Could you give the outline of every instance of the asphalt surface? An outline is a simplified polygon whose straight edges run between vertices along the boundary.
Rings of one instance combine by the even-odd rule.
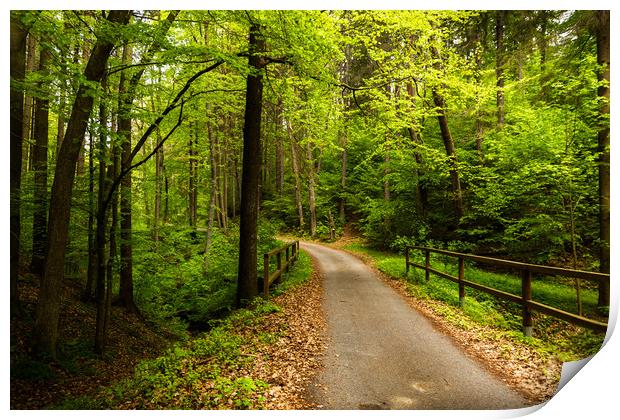
[[[410,307],[401,296],[384,283],[359,259],[345,252],[314,244],[302,242],[301,247],[316,258],[324,278],[324,309],[326,313],[330,342],[324,361],[325,367],[310,388],[311,398],[326,409],[496,409],[519,408],[529,405],[525,400],[489,373],[478,363],[467,356],[444,334],[434,329],[430,321]]]

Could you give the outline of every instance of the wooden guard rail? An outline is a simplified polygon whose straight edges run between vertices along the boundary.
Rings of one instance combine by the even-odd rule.
[[[290,267],[297,258],[299,250],[299,241],[297,240],[276,249],[271,250],[263,255],[263,259],[264,263],[263,268],[263,278],[262,285],[259,280],[259,291],[262,287],[262,291],[265,298],[269,297],[269,288],[272,283],[280,279],[283,273],[288,273]],[[270,273],[270,258],[275,255],[276,257],[277,268],[275,272]],[[282,259],[282,254],[286,255],[283,263]]]
[[[607,328],[607,323],[601,322],[546,305],[532,300],[532,273],[568,277],[596,281],[610,281],[609,274],[583,271],[524,263],[481,256],[423,247],[414,246],[405,248],[406,270],[408,274],[410,266],[425,270],[425,278],[428,282],[431,273],[459,284],[459,298],[461,307],[464,303],[465,293],[465,286],[485,292],[500,298],[522,304],[524,334],[528,336],[532,335],[532,311],[540,312],[595,331],[605,332]],[[520,296],[483,285],[464,278],[464,260],[473,261],[493,266],[521,270],[522,291]],[[440,254],[458,258],[458,278],[430,267],[430,253]],[[423,251],[425,258],[425,264],[421,265],[410,261],[410,250]]]

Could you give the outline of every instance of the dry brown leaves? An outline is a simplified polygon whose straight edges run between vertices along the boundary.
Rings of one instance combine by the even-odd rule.
[[[556,392],[560,377],[562,365],[561,361],[554,357],[546,359],[526,345],[507,338],[498,338],[498,334],[489,327],[484,326],[478,327],[472,326],[466,330],[450,324],[436,309],[447,305],[443,302],[434,300],[420,300],[411,296],[403,282],[386,275],[380,271],[374,266],[372,258],[364,254],[344,250],[363,260],[368,266],[372,268],[378,277],[400,294],[411,307],[421,313],[430,320],[437,329],[443,332],[453,340],[466,354],[480,362],[492,374],[525,397],[531,404],[537,404],[549,400]]]
[[[318,407],[306,397],[306,388],[322,366],[322,360],[326,347],[326,323],[321,303],[323,291],[321,277],[315,265],[311,279],[308,282],[272,299],[274,303],[283,309],[279,312],[267,315],[261,323],[260,328],[262,334],[272,333],[279,336],[276,342],[269,344],[258,344],[258,352],[246,375],[255,379],[259,379],[269,384],[269,389],[265,395],[265,409],[310,409]],[[240,331],[247,341],[256,340],[256,331]]]

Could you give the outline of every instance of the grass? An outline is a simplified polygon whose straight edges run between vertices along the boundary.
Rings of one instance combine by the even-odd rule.
[[[513,302],[501,300],[489,294],[470,288],[466,288],[465,304],[460,308],[457,284],[431,273],[429,282],[426,282],[423,270],[411,268],[408,275],[405,270],[405,260],[404,256],[372,249],[359,243],[346,244],[343,249],[369,256],[380,271],[394,278],[406,281],[407,289],[410,294],[418,299],[441,301],[448,305],[434,307],[448,322],[462,329],[467,329],[474,325],[496,327],[499,334],[530,344],[541,352],[555,354],[562,360],[575,360],[594,354],[600,347],[604,338],[604,334],[593,332],[544,315],[535,314],[534,329],[535,338],[525,337],[521,332],[521,306]],[[547,277],[534,277],[532,285],[533,299],[554,307],[575,313],[577,312],[575,289],[571,285],[556,279]],[[517,295],[521,295],[521,278],[510,274],[487,271],[475,266],[465,264],[465,279]],[[457,276],[458,268],[456,261],[452,262],[442,256],[437,257],[431,256],[431,267],[449,274]],[[582,289],[582,301],[585,314],[591,316],[596,312],[597,297],[596,290]],[[422,264],[422,258],[412,255],[412,261]]]
[[[260,345],[276,345],[278,332],[267,332],[260,330],[266,316],[281,310],[278,306],[258,297],[250,306],[234,311],[231,315],[220,321],[209,332],[182,344],[177,344],[159,358],[141,361],[135,369],[133,377],[118,382],[100,391],[94,396],[84,396],[68,399],[54,408],[61,409],[114,409],[118,408],[163,409],[259,409],[264,407],[265,394],[270,387],[264,381],[241,374],[255,361],[254,356]],[[312,272],[311,260],[305,252],[301,252],[296,263],[292,266],[288,275],[283,277],[272,294],[277,295],[303,284],[309,279]],[[238,331],[249,328],[254,331],[255,337],[240,336]]]

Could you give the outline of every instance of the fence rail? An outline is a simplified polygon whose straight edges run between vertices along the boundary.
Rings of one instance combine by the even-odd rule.
[[[602,322],[575,314],[532,300],[532,273],[568,277],[596,281],[610,281],[609,274],[530,264],[481,256],[431,248],[414,246],[405,248],[406,272],[412,267],[421,269],[425,271],[425,278],[428,282],[431,273],[456,283],[459,287],[459,297],[460,305],[464,304],[466,286],[495,296],[499,298],[522,304],[524,334],[531,337],[533,324],[532,317],[532,311],[540,312],[595,331],[605,332],[607,328],[607,323]],[[473,261],[497,267],[516,269],[521,270],[521,296],[493,288],[464,278],[464,264],[466,260]],[[458,277],[451,275],[430,267],[430,253],[439,254],[458,258]],[[425,265],[419,264],[410,261],[410,250],[418,250],[424,253]]]
[[[263,274],[262,283],[259,278],[259,290],[261,290],[266,299],[269,295],[269,288],[272,283],[280,279],[283,273],[288,273],[290,267],[297,259],[299,251],[299,241],[296,240],[263,254]],[[274,255],[276,259],[276,271],[270,274],[270,260]],[[286,258],[282,259],[283,253]]]

